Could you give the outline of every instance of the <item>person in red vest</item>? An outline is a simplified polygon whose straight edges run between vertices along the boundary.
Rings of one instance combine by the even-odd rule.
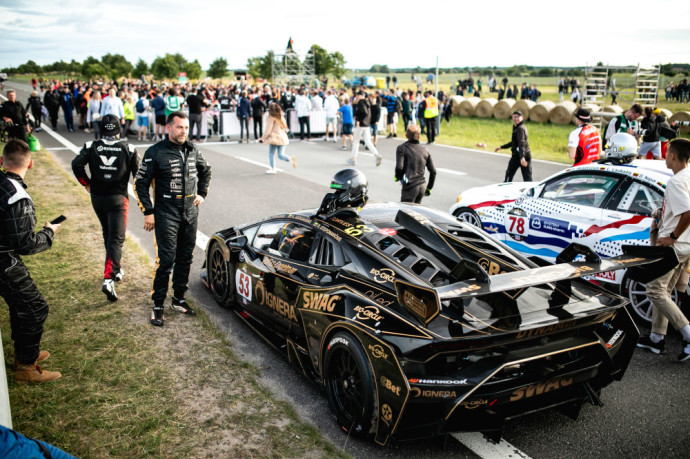
[[[599,130],[594,126],[588,124],[591,119],[589,110],[580,107],[574,115],[576,119],[577,128],[570,133],[568,143],[568,155],[570,159],[574,160],[574,166],[587,164],[599,159],[601,152],[601,140]]]

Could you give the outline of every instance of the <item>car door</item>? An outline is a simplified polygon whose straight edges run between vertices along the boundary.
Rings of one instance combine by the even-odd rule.
[[[602,223],[603,208],[622,181],[622,177],[603,171],[580,171],[576,170],[557,177],[546,183],[537,197],[517,199],[505,215],[506,244],[529,256],[536,256],[554,262],[559,253],[573,241],[592,247],[597,239],[597,229]]]
[[[238,272],[238,291],[242,296],[249,288],[251,299],[248,306],[252,313],[281,335],[287,335],[293,325],[297,325],[296,304],[299,287],[305,283],[308,275],[308,260],[311,253],[315,230],[298,223],[285,220],[277,220],[261,224],[252,244],[257,256],[252,260],[245,263],[248,279]],[[244,287],[248,283],[250,287]]]

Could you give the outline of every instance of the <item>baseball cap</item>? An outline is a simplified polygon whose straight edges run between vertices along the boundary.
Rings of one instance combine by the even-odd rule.
[[[101,131],[105,136],[112,137],[120,134],[120,121],[118,117],[112,114],[104,115],[101,121]]]
[[[515,110],[512,114],[512,115],[516,115],[523,116],[522,112],[519,110]]]

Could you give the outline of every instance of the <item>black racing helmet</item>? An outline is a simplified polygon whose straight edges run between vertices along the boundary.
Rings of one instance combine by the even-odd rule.
[[[335,198],[336,196],[335,205],[336,209],[349,208],[356,208],[363,207],[366,203],[368,199],[368,182],[365,175],[360,170],[349,168],[340,171],[335,174],[331,182],[330,188],[334,190]]]

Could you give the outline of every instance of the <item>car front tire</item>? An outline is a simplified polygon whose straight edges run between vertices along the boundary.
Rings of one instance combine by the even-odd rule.
[[[207,270],[209,285],[215,300],[221,307],[228,308],[233,307],[235,300],[234,287],[234,268],[233,264],[226,261],[224,255],[222,248],[219,243],[214,243],[209,250],[207,257]]]
[[[465,223],[470,224],[479,228],[483,228],[481,221],[476,212],[472,209],[468,207],[462,207],[455,210],[452,214],[459,220]]]

